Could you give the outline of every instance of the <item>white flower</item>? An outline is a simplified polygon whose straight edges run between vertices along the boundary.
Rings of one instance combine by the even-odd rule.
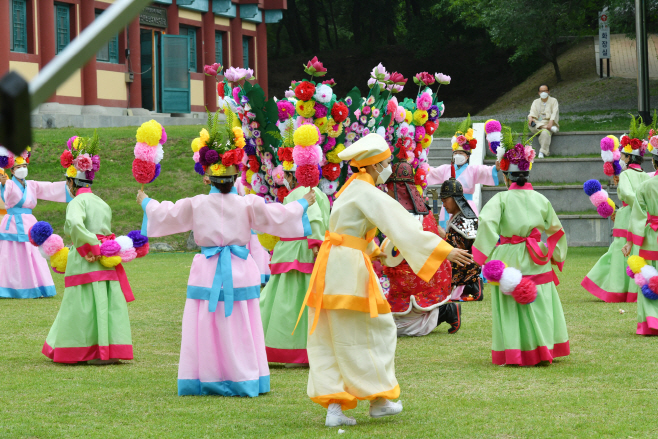
[[[323,193],[327,195],[328,196],[332,195],[336,192],[337,188],[337,182],[333,182],[326,179],[327,178],[322,178],[319,183],[319,186]]]
[[[450,84],[451,80],[451,77],[442,73],[435,73],[435,78],[438,83],[441,84],[445,85]]]
[[[501,144],[496,151],[497,160],[499,161],[503,159],[506,152],[506,150]]]
[[[504,269],[503,273],[499,282],[501,293],[509,295],[518,285],[522,279],[522,273],[517,269],[513,267],[508,267]]]
[[[155,164],[159,164],[162,161],[164,154],[162,145],[158,144],[160,145],[157,145],[156,150]]]
[[[384,66],[380,63],[371,71],[371,76],[373,79],[380,80],[386,80],[389,75]]]
[[[331,87],[325,84],[322,84],[318,86],[317,85],[314,97],[315,100],[322,103],[327,103],[331,101],[333,93]]]

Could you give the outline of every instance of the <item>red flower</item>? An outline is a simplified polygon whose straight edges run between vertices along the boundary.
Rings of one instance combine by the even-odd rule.
[[[390,74],[389,80],[396,84],[397,85],[405,85],[408,79],[403,77],[403,75],[397,72],[394,72]]]
[[[304,69],[306,73],[315,76],[322,76],[327,73],[327,69],[323,67],[323,63],[318,60],[317,56],[314,56],[311,60],[307,62],[305,69]]]
[[[138,159],[134,159],[132,167],[133,175],[137,182],[142,184],[146,184],[150,182],[154,179],[155,173],[155,163],[145,161]]]
[[[289,190],[284,186],[281,186],[277,188],[277,197],[278,201],[282,203],[285,197],[289,194]]]
[[[438,123],[429,121],[424,124],[425,131],[426,129],[426,134],[430,135],[430,136],[434,134],[434,133],[438,127]]]
[[[244,150],[240,148],[236,148],[238,149],[231,150],[227,152],[223,155],[221,159],[224,166],[230,166],[239,164],[242,160],[244,154]]]
[[[260,169],[260,164],[259,164],[256,156],[254,155],[248,157],[248,164],[249,168],[252,172],[257,173]]]
[[[419,157],[422,152],[422,147],[419,143],[415,149],[414,151],[414,155],[417,157]]]
[[[427,72],[422,72],[415,75],[415,79],[419,82],[420,82],[424,85],[429,86],[427,85],[432,85],[435,81],[434,75],[430,74]]]
[[[633,150],[639,149],[641,147],[642,143],[643,142],[639,139],[635,139],[635,138],[630,140],[630,144]]]
[[[294,90],[296,98],[303,101],[307,101],[311,99],[315,92],[315,85],[308,81],[302,81]]]
[[[60,158],[60,162],[62,166],[62,167],[67,168],[71,166],[73,159],[72,153],[68,150],[66,150],[61,154]]]
[[[628,136],[623,136],[621,139],[621,145],[624,146],[628,145],[630,142],[630,138],[629,140]]]
[[[277,155],[278,155],[280,161],[293,161],[293,148],[287,147],[285,148],[281,148],[277,151]]]
[[[507,171],[509,168],[510,161],[506,158],[503,158],[500,162],[500,166],[502,171]]]
[[[407,157],[405,148],[399,148],[398,155],[397,153],[397,158],[401,161],[406,161]]]
[[[340,175],[341,170],[339,165],[334,163],[329,163],[322,167],[322,173],[323,177],[330,181],[334,181],[337,180]]]
[[[347,106],[342,102],[335,102],[332,108],[331,113],[332,117],[336,123],[340,123],[344,121],[348,116],[349,111]]]
[[[423,170],[419,169],[416,172],[414,179],[415,184],[417,185],[421,185],[424,183],[426,183],[426,174]]]
[[[139,258],[143,257],[147,255],[149,251],[149,244],[148,242],[142,246],[138,248],[135,248],[137,256],[135,257]]]
[[[222,100],[225,96],[224,89],[224,84],[225,83],[222,82],[218,83],[217,88],[218,96],[222,98]]]
[[[476,149],[477,145],[477,140],[475,139],[471,139],[469,142],[470,148],[472,149]]]
[[[330,85],[328,86],[332,87],[336,85],[336,83],[333,78],[332,79],[323,81],[322,84],[326,85]]]
[[[308,187],[314,187],[318,185],[319,181],[319,171],[316,165],[302,165],[297,167],[295,174],[296,179],[301,186]]]

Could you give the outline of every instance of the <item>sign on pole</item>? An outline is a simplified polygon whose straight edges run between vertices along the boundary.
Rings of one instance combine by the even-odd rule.
[[[607,7],[599,15],[599,59],[610,59],[610,28],[608,22],[608,18]]]

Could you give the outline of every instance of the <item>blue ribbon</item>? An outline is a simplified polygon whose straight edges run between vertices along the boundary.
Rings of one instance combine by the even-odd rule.
[[[221,289],[224,293],[225,313],[225,317],[229,317],[232,313],[234,298],[234,292],[232,272],[231,253],[245,261],[250,253],[246,246],[230,245],[229,246],[201,247],[202,254],[208,259],[219,254],[216,270],[211,289],[208,308],[209,312],[215,312],[217,307]]]
[[[21,214],[32,214],[32,209],[24,208],[22,207],[26,201],[27,195],[26,187],[22,186],[15,177],[11,179],[22,191],[23,195],[19,202],[13,207],[7,209],[8,218],[7,221],[5,231],[8,231],[10,227],[12,219],[13,219],[16,225],[16,233],[19,239],[25,240],[20,242],[28,241],[28,239],[24,229],[24,225]]]

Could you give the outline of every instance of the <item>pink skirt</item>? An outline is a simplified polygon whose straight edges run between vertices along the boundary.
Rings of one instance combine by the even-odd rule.
[[[187,299],[184,312],[182,327],[182,339],[178,379],[178,396],[189,395],[256,396],[270,391],[270,378],[259,306],[259,299],[235,301],[232,313],[229,317],[225,317],[224,302],[220,301],[215,312],[208,312],[208,300]]]
[[[0,240],[0,288],[0,297],[7,298],[25,299],[43,297],[50,297],[55,295],[56,291],[51,274],[49,263],[40,253],[38,248],[27,242],[21,242]]]

